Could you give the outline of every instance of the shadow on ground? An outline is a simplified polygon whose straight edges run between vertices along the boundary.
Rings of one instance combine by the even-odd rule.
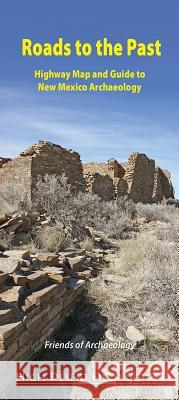
[[[45,348],[45,344],[43,349],[35,355],[35,360],[46,361],[79,361],[77,360],[89,361],[93,356],[97,350],[93,345],[93,343],[96,344],[104,339],[104,335],[106,330],[107,322],[107,318],[101,315],[100,311],[96,305],[90,302],[89,303],[87,299],[83,299],[77,306],[72,314],[67,317],[65,324],[61,329],[61,331],[56,333],[54,337],[50,339],[50,343],[60,343],[63,348]],[[80,347],[78,347],[80,343]]]

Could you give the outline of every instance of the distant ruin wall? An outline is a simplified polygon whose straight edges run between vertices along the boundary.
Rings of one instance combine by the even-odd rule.
[[[98,173],[101,175],[108,175],[108,171],[107,164],[103,163],[92,162],[90,163],[83,163],[83,169],[84,175],[89,173],[93,174]]]
[[[103,201],[109,201],[113,200],[114,196],[114,189],[113,180],[108,175],[104,175],[104,176],[97,173],[91,174],[93,173],[88,173],[84,175],[86,181],[87,187],[87,191],[93,194],[97,194]]]
[[[114,182],[115,198],[124,197],[124,196],[128,196],[129,192],[128,194],[128,184],[126,180],[124,179],[115,178],[113,182]]]
[[[120,164],[114,159],[109,160],[106,164],[99,163],[93,163],[83,164],[84,174],[85,172],[85,178],[89,174],[93,175],[97,173],[101,175],[107,175],[111,177],[113,181],[114,191],[114,198],[128,195],[135,203],[141,201],[145,203],[152,202],[154,180],[155,162],[149,159],[145,154],[138,153],[134,153],[129,156],[128,162],[122,165]],[[94,192],[92,185],[89,191]],[[100,193],[102,188],[102,184],[101,182]]]
[[[139,202],[150,203],[154,201],[160,201],[164,198],[174,198],[174,193],[169,172],[165,171],[158,167],[155,170],[155,162],[142,153],[134,153],[130,155],[127,162],[122,164],[113,158],[104,163],[99,163],[93,162],[82,165],[79,154],[71,150],[67,150],[60,146],[46,141],[41,141],[33,145],[23,152],[16,158],[12,160],[0,158],[0,185],[11,181],[16,182],[21,184],[22,190],[26,190],[27,195],[30,196],[39,176],[52,175],[61,176],[64,172],[69,182],[77,191],[83,191],[87,190],[92,193],[97,194],[105,201],[109,201],[117,197],[126,196],[130,197],[134,202]]]
[[[155,163],[154,161],[148,158],[145,154],[137,153],[132,153],[129,157],[124,178],[127,182],[128,186],[128,191],[131,199],[135,202],[141,201],[145,203],[151,203],[152,201],[154,181]]]
[[[170,173],[167,171],[160,169],[162,168],[157,167],[155,170],[154,182],[153,195],[153,201],[158,202],[163,200],[163,198],[169,199],[170,198],[174,198],[174,192],[173,187],[171,182]]]
[[[38,152],[36,152],[32,157],[32,178],[34,183],[40,174],[41,176],[48,175],[53,175],[60,176],[64,173],[67,178],[69,183],[78,190],[85,191],[86,184],[83,175],[83,170],[79,154],[71,150],[69,151],[59,146],[48,142],[44,143],[44,142],[37,145]],[[23,156],[23,152],[21,155]]]
[[[14,184],[20,185],[21,189],[25,193],[26,193],[27,198],[31,199],[31,187],[32,165],[32,161],[30,157],[23,158],[19,157],[18,157],[14,159],[7,162],[7,163],[3,164],[2,168],[0,168],[0,186],[3,184],[7,184],[7,185],[11,182],[16,183]]]
[[[84,191],[86,186],[83,174],[82,164],[81,163],[79,154],[71,150],[69,151],[57,145],[55,145],[49,142],[39,142],[23,152],[16,158],[4,164],[0,170],[0,185],[5,182],[7,183],[11,181],[19,183],[26,187],[26,191],[31,195],[32,184],[34,186],[39,176],[52,175],[60,176],[64,173],[68,179],[69,183],[78,190]]]
[[[122,178],[125,173],[125,169],[123,168],[121,164],[119,164],[115,159],[111,159],[106,162],[108,163],[97,163],[95,162],[83,164],[83,168],[84,174],[90,173],[93,174],[98,173],[101,175],[107,175],[111,177],[112,179],[117,178],[123,179]]]

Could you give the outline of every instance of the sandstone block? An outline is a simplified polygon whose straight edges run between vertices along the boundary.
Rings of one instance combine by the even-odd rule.
[[[56,267],[44,267],[43,270],[46,274],[47,273],[49,281],[53,283],[62,283],[64,279],[63,278],[64,270],[62,268]]]
[[[27,260],[29,257],[29,251],[27,250],[8,250],[4,252],[4,256],[5,256],[9,257],[15,260],[19,260],[22,259]]]
[[[31,306],[29,309],[27,308],[23,321],[25,322],[31,320],[35,315],[39,315],[39,314],[41,311],[41,306],[39,305],[34,305],[33,309]]]
[[[20,299],[21,294],[21,290],[22,286],[16,286],[10,287],[7,286],[3,292],[1,294],[1,300],[14,306],[18,306]]]
[[[69,257],[68,260],[72,269],[76,271],[77,270],[81,267],[86,259],[86,256],[78,256],[76,257],[72,257],[74,258]]]
[[[59,256],[53,253],[48,252],[44,253],[46,252],[42,253],[38,253],[34,255],[34,259],[35,258],[39,261],[40,261],[41,264],[45,266],[58,266],[58,260]]]
[[[41,323],[36,323],[34,327],[32,324],[32,326],[28,328],[28,332],[29,342],[33,342],[34,341],[39,340],[40,337],[42,333],[42,328]]]
[[[42,270],[49,275],[49,274],[62,275],[64,274],[64,272],[63,268],[60,267],[46,266],[47,267],[43,267]]]
[[[5,324],[1,326],[0,327],[0,341],[4,341],[13,335],[13,339],[14,341],[16,337],[24,331],[25,326],[22,321],[19,321],[17,322]]]
[[[0,271],[0,287],[2,287],[5,283],[6,282],[9,275],[6,273],[1,273]]]
[[[47,284],[48,280],[48,275],[42,271],[38,271],[36,272],[31,274],[27,276],[27,282],[28,286],[31,290],[35,290],[44,285]]]
[[[72,257],[80,256],[84,256],[86,254],[86,250],[84,249],[79,249],[73,248],[75,249],[71,248],[73,249],[67,249],[63,251],[59,252],[60,259],[62,259],[66,257],[68,258],[69,257],[74,258]]]
[[[73,278],[70,278],[70,280],[66,285],[67,289],[71,289],[76,290],[82,286],[85,286],[85,280]]]
[[[0,341],[0,361],[5,361],[12,360],[14,355],[17,351],[18,350],[18,346],[16,341],[12,342],[11,343],[10,345],[4,348],[1,348],[3,342]]]
[[[131,325],[131,326],[128,327],[126,332],[126,336],[128,339],[137,343],[140,344],[144,343],[145,338],[144,336],[138,329]]]
[[[47,339],[53,336],[54,330],[54,328],[52,327],[44,330],[42,335],[41,336],[39,340],[40,342],[40,347],[42,347],[42,346]]]
[[[51,310],[51,306],[49,303],[43,311],[40,307],[40,309],[39,313],[35,315],[30,319],[29,318],[24,320],[27,329],[32,328],[36,329],[35,328],[37,324],[40,325],[42,325],[43,320],[46,320]]]
[[[55,316],[48,322],[47,323],[44,328],[42,334],[46,335],[45,334],[45,332],[49,332],[47,331],[51,330],[51,333],[55,332],[60,325],[61,327],[61,314],[59,313],[58,312],[56,316]]]
[[[2,325],[8,323],[16,314],[16,310],[13,308],[10,308],[6,309],[0,310],[0,325]]]
[[[10,274],[14,272],[18,269],[18,265],[19,263],[18,259],[14,259],[9,257],[5,258],[7,257],[1,257],[0,260],[0,272],[4,272],[5,273]]]
[[[67,294],[64,298],[64,308],[65,308],[71,304],[75,301],[75,294],[73,291],[71,294],[70,292],[68,296]]]
[[[49,281],[53,283],[57,283],[59,284],[63,282],[63,280],[64,280],[62,275],[60,274],[56,275],[58,274],[48,274]]]
[[[76,274],[78,278],[79,279],[83,279],[87,280],[91,278],[92,272],[91,274],[91,270],[84,270],[86,271],[76,272]]]
[[[25,305],[22,307],[24,311],[28,308],[31,307],[36,304],[37,305],[46,303],[52,298],[59,295],[60,291],[59,288],[59,286],[55,284],[56,285],[52,285],[45,288],[37,291],[33,293],[25,299]]]
[[[9,218],[10,220],[10,216],[5,212],[0,212],[0,224],[2,224],[8,221]]]
[[[23,275],[13,274],[11,275],[11,279],[12,279],[14,284],[20,286],[25,286],[27,282],[27,276]]]
[[[60,315],[64,305],[63,299],[61,299],[58,304],[54,307],[51,307],[51,309],[48,315],[48,319],[47,317],[45,322],[50,321],[55,318],[56,318],[57,315]],[[44,327],[45,329],[46,325],[46,323]]]
[[[29,344],[29,335],[27,330],[25,330],[22,334],[21,333],[17,339],[17,343],[18,349],[22,349],[20,348],[27,346],[25,345]]]
[[[22,273],[26,273],[31,272],[33,266],[30,261],[31,260],[23,260],[23,259],[19,261],[18,268]]]
[[[79,298],[85,293],[86,289],[86,285],[83,285],[79,287],[75,290],[76,294],[76,300],[79,296]]]

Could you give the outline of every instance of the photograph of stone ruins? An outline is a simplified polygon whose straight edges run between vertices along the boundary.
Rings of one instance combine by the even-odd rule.
[[[87,164],[82,164],[78,153],[47,141],[40,141],[24,151],[14,159],[0,158],[0,360],[117,360],[121,359],[132,360],[176,359],[178,354],[177,341],[177,269],[179,214],[178,202],[174,198],[174,190],[171,180],[170,173],[143,154],[137,152],[129,155],[128,161],[121,163],[112,158],[105,163],[92,162]],[[63,343],[80,341],[101,342],[104,346],[94,349],[74,351],[67,348],[60,349],[44,347],[47,340]],[[105,345],[107,343],[121,343],[121,348],[115,349]]]

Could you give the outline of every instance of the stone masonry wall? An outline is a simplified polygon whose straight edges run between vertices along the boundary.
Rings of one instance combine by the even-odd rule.
[[[169,199],[170,198],[174,198],[174,193],[171,181],[171,177],[169,172],[161,169],[162,168],[156,167],[155,171],[154,182],[153,197],[153,201],[157,202],[163,200],[163,198]]]
[[[126,172],[123,178],[127,181],[128,187],[128,192],[131,199],[135,202],[139,202],[141,201],[145,203],[151,203],[152,201],[154,181],[155,163],[154,161],[148,158],[145,154],[137,153],[133,153],[128,157],[128,162],[126,166]]]
[[[101,175],[109,175],[112,179],[117,178],[123,179],[122,178],[125,173],[125,169],[123,168],[121,164],[119,164],[115,159],[111,159],[106,163],[97,163],[95,162],[83,164],[83,168],[84,174],[90,173],[93,174],[98,173]]]
[[[64,173],[68,179],[68,182],[78,190],[85,191],[85,181],[83,175],[83,170],[79,154],[71,150],[67,150],[62,147],[58,145],[53,144],[49,142],[40,142],[32,146],[21,154],[21,158],[31,155],[32,161],[32,175],[33,183],[36,182],[39,175],[43,176],[47,174],[48,175],[54,175],[59,176]]]
[[[87,181],[87,187],[91,192],[95,193],[97,186],[89,184],[89,180],[94,182],[95,178],[94,177],[97,172],[101,177],[105,175],[111,177],[113,181],[113,188],[114,198],[126,196],[130,197],[134,202],[142,201],[143,203],[152,202],[154,180],[155,162],[149,159],[145,154],[138,153],[134,153],[129,156],[128,162],[121,165],[117,161],[113,159],[109,160],[106,164],[102,164],[94,163],[83,164],[84,174]],[[100,195],[102,198],[102,181],[101,179],[100,191]],[[103,189],[105,192],[105,185],[103,185]],[[98,183],[100,179],[98,176]]]
[[[74,309],[85,290],[85,279],[92,273],[85,265],[85,255],[76,254],[73,250],[68,251],[57,254],[51,253],[39,253],[30,255],[28,251],[18,250],[10,250],[0,255],[0,361],[17,360],[30,360],[44,345],[45,341],[53,337],[54,333],[59,332],[66,318]],[[67,255],[71,267],[70,271],[63,261]],[[78,277],[85,274],[84,280]]]
[[[113,181],[110,176],[106,175],[101,175],[98,173],[88,173],[84,175],[86,181],[87,187],[87,191],[91,192],[89,193],[97,194],[102,200],[107,201],[111,201],[114,197],[114,188]]]
[[[31,157],[21,158],[23,157],[18,157],[14,159],[13,159],[2,165],[0,169],[0,187],[2,183],[3,184],[7,184],[7,185],[11,182],[15,183],[20,184],[21,190],[24,191],[29,199],[31,198],[31,186],[32,166],[32,162]]]
[[[60,146],[46,141],[41,141],[30,147],[13,160],[0,158],[0,185],[11,181],[16,182],[21,184],[22,190],[25,190],[29,198],[39,175],[43,176],[48,175],[55,175],[59,176],[64,173],[67,177],[70,184],[78,190],[85,191],[86,189],[92,193],[98,194],[103,200],[108,201],[114,198],[128,195],[134,202],[140,201],[145,203],[155,201],[161,201],[163,197],[170,198],[174,198],[174,193],[169,172],[165,171],[158,167],[155,170],[155,162],[142,153],[134,153],[129,156],[128,162],[121,164],[114,159],[107,160],[107,163],[98,163],[94,162],[81,165],[79,154],[71,150],[67,150]]]
[[[39,142],[23,152],[16,158],[2,165],[0,169],[0,185],[5,182],[7,183],[11,181],[22,184],[22,190],[25,186],[27,193],[31,196],[32,185],[34,186],[39,175],[44,176],[47,174],[59,176],[65,173],[68,179],[68,182],[74,186],[78,190],[84,191],[86,186],[83,174],[82,164],[81,163],[79,154],[71,150],[67,150],[58,145],[53,144],[49,142]]]
[[[128,196],[128,184],[126,180],[124,179],[115,178],[113,181],[114,185],[115,194],[115,198],[124,197],[124,196]]]

